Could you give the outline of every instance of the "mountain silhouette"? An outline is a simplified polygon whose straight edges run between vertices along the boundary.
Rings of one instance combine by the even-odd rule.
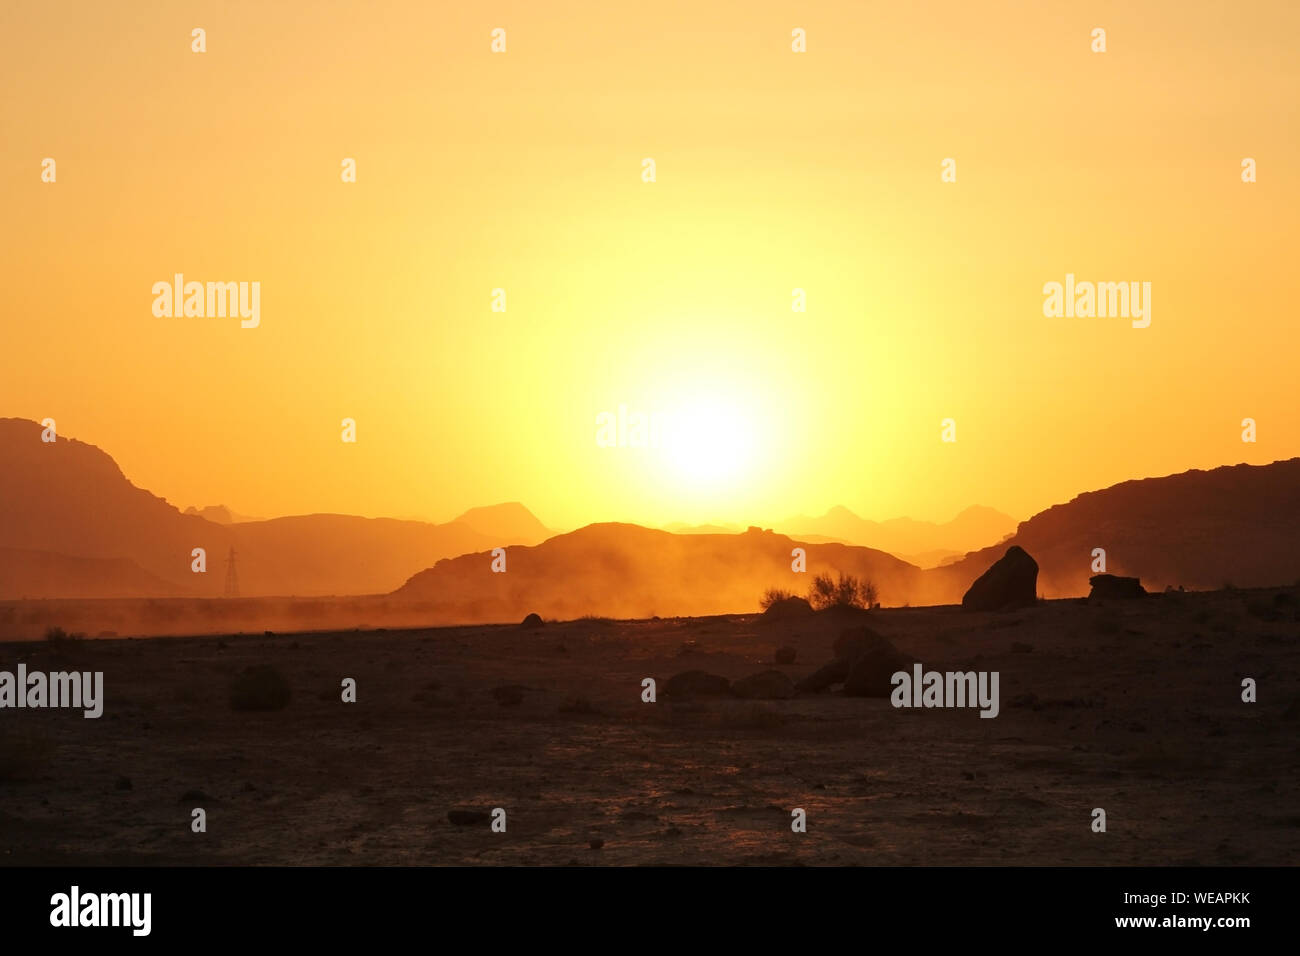
[[[1123,482],[1107,488],[1081,494],[1067,503],[1054,506],[1021,523],[1013,537],[929,573],[936,577],[970,582],[1014,544],[1026,550],[1039,563],[1038,591],[1048,598],[1088,595],[1095,549],[1104,548],[1108,573],[1139,577],[1148,591],[1170,586],[1201,590],[1222,588],[1226,584],[1245,587],[1290,585],[1300,580],[1300,457],[1264,465],[1236,465]]]
[[[951,604],[1014,543],[1039,563],[1038,589],[1046,597],[1086,596],[1098,547],[1106,551],[1106,572],[1139,578],[1149,591],[1180,585],[1190,589],[1286,585],[1300,579],[1300,458],[1260,466],[1240,465],[1123,482],[1044,510],[998,541],[1005,516],[986,508],[969,508],[946,526],[911,521],[865,522],[841,508],[832,510],[817,527],[853,534],[892,528],[895,546],[908,534],[983,535],[987,545],[950,563],[924,570],[887,550],[752,528],[743,533],[677,533],[618,523],[595,524],[555,537],[519,502],[470,509],[448,524],[331,514],[313,514],[223,524],[187,513],[129,482],[111,457],[93,445],[63,437],[46,444],[35,421],[0,418],[0,598],[219,596],[224,590],[227,554],[235,548],[241,596],[383,595],[428,605],[434,616],[447,620],[510,621],[534,611],[548,617],[694,615],[753,611],[764,590],[775,587],[805,594],[813,574],[844,572],[872,580],[883,604]],[[507,550],[507,573],[492,573],[492,549]],[[807,574],[790,570],[795,547],[806,549]],[[195,547],[206,550],[207,573],[191,571]]]
[[[1016,529],[1015,519],[986,506],[972,506],[965,509],[949,522],[939,523],[920,521],[904,517],[879,522],[861,518],[844,506],[835,506],[820,517],[797,516],[782,523],[777,529],[803,540],[836,540],[886,551],[908,561],[938,564],[944,559],[996,544]]]
[[[218,596],[224,593],[227,553],[235,548],[241,596],[358,594],[391,592],[416,571],[441,558],[518,541],[535,541],[546,529],[520,504],[478,509],[465,513],[487,531],[460,519],[446,524],[327,514],[305,515],[225,524],[181,512],[165,500],[133,485],[109,455],[92,445],[60,435],[54,443],[41,442],[41,425],[25,419],[0,418],[0,549],[0,597]],[[206,550],[206,574],[191,571],[195,547]],[[106,567],[100,561],[130,562]],[[118,580],[120,591],[108,586]]]
[[[754,610],[763,591],[772,586],[804,593],[813,574],[792,572],[792,549],[805,546],[809,572],[834,568],[873,580],[884,596],[916,593],[921,589],[923,572],[881,551],[838,544],[804,545],[786,536],[753,528],[741,534],[678,534],[631,524],[601,523],[556,536],[534,547],[507,548],[505,573],[491,571],[493,556],[487,551],[446,559],[414,576],[391,596],[397,599],[424,602],[441,618],[464,621],[521,619],[532,611],[551,618],[574,618],[589,614],[617,617],[690,616]]]
[[[211,505],[200,509],[192,506],[185,509],[184,514],[189,515],[197,515],[215,523],[226,525],[260,520],[262,519],[237,514],[224,505]]]
[[[553,532],[545,527],[525,506],[517,501],[495,505],[471,508],[457,517],[453,523],[463,525],[484,536],[496,540],[497,546],[537,544],[551,536]]]

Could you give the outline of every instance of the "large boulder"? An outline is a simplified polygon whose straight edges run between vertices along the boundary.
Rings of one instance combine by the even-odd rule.
[[[525,629],[534,629],[544,627],[544,620],[536,613],[530,613],[525,617],[520,626]]]
[[[1035,605],[1037,599],[1036,583],[1038,571],[1038,564],[1028,553],[1018,546],[1011,546],[1004,555],[971,585],[962,600],[963,608],[970,611],[1002,611]]]
[[[867,652],[889,646],[887,639],[873,630],[865,626],[860,626],[844,629],[834,643],[833,648],[836,658],[853,660]]]
[[[797,690],[803,692],[816,692],[829,689],[832,685],[844,682],[847,678],[852,662],[844,658],[836,658],[813,673],[800,680],[796,685]]]
[[[845,693],[854,696],[887,696],[889,692],[889,679],[895,671],[910,666],[887,638],[864,626],[845,629],[834,643],[835,659],[797,683],[796,687],[798,691],[815,692],[826,690],[836,684],[845,684]],[[884,672],[884,692],[880,693],[879,673]]]
[[[892,675],[899,671],[909,671],[912,663],[885,641],[884,646],[874,648],[857,657],[852,663],[844,685],[844,695],[859,697],[888,697],[893,690]]]
[[[739,698],[767,700],[786,699],[795,696],[795,685],[783,672],[775,670],[767,670],[749,676],[733,683],[730,690]]]
[[[730,681],[723,677],[700,670],[688,670],[677,674],[670,678],[665,686],[664,692],[665,696],[681,699],[695,697],[730,696],[732,692]]]
[[[1147,594],[1138,577],[1125,577],[1108,574],[1100,574],[1090,577],[1091,590],[1088,599],[1107,599],[1111,598],[1122,599],[1140,598]]]

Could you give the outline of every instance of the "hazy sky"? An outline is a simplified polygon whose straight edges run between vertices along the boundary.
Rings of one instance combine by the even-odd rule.
[[[555,528],[597,520],[774,522],[841,503],[866,516],[947,519],[968,504],[989,504],[1021,518],[1082,491],[1134,477],[1300,455],[1297,367],[1300,5],[1197,3],[548,2],[478,4],[323,2],[70,3],[6,1],[0,8],[0,316],[0,415],[56,419],[60,433],[103,446],[133,481],[179,505],[222,503],[253,516],[324,511],[446,519],[472,505],[519,499]],[[191,281],[260,281],[260,326],[243,330],[237,318],[155,318],[152,285],[181,272]],[[1136,330],[1127,318],[1045,318],[1043,284],[1080,280],[1151,283],[1152,325]],[[600,448],[596,417],[619,407],[678,415],[679,442],[667,448]],[[1258,421],[1258,443],[1241,442],[1242,418]],[[1256,159],[1258,183],[1241,182],[1242,158]],[[490,52],[492,28],[506,28],[506,53]],[[207,53],[191,52],[192,28],[206,29]],[[357,442],[341,442],[341,419],[357,420]],[[807,30],[807,53],[791,52],[793,28]],[[343,158],[356,158],[357,182],[341,182]],[[1106,53],[1091,52],[1093,27],[1106,29]],[[56,159],[57,182],[41,182],[43,158]],[[956,442],[941,442],[942,419],[956,420]],[[792,289],[806,290],[807,312],[792,312]],[[940,181],[946,157],[956,160],[956,183]],[[655,160],[657,182],[642,182],[643,158]],[[506,290],[506,312],[491,311],[495,288]]]

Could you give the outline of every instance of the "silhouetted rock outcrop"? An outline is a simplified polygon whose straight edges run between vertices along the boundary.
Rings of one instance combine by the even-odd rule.
[[[521,623],[521,627],[527,629],[532,629],[544,627],[544,620],[536,613],[529,613]]]
[[[796,691],[794,683],[782,672],[775,670],[767,670],[736,681],[731,688],[733,693],[738,697],[749,699],[787,699],[794,696]]]
[[[1038,571],[1038,564],[1028,553],[1018,546],[1011,546],[1002,558],[997,561],[972,584],[962,599],[963,609],[974,611],[997,611],[1008,610],[1035,605],[1037,598],[1036,588]]]
[[[1100,574],[1090,577],[1091,590],[1088,599],[1128,599],[1144,597],[1147,593],[1140,583],[1140,579],[1136,577],[1125,577],[1108,574]]]
[[[811,616],[814,612],[809,602],[804,597],[792,596],[775,601],[765,610],[763,615],[766,620],[783,620]]]

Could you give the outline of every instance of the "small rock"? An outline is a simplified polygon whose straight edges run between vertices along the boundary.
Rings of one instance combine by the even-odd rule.
[[[1144,597],[1147,593],[1137,577],[1125,577],[1108,574],[1100,574],[1090,577],[1091,590],[1089,596],[1089,600],[1099,599],[1130,599]]]

